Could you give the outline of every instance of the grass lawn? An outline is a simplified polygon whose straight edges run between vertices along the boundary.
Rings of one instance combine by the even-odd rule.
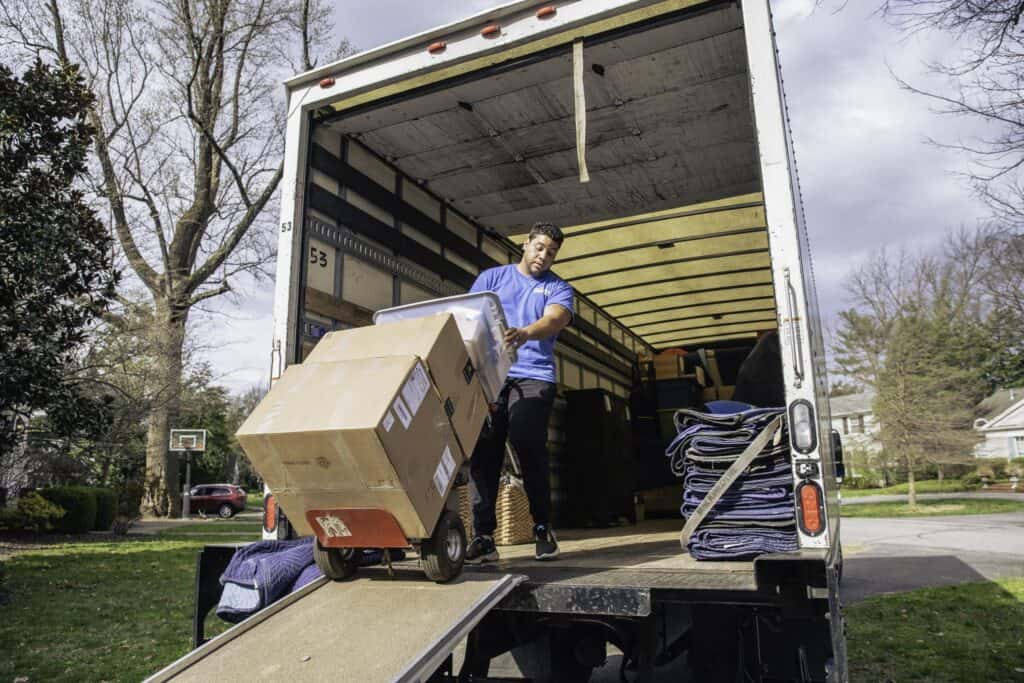
[[[247,492],[246,501],[247,510],[262,510],[263,506],[263,495],[262,490],[255,492]]]
[[[958,479],[947,479],[940,482],[936,480],[923,480],[915,483],[916,493],[945,493],[971,491],[978,490],[977,487],[968,486]],[[862,497],[876,495],[906,495],[908,491],[908,484],[904,483],[884,488],[862,489],[861,490],[842,488],[842,494],[844,498]]]
[[[846,609],[848,657],[852,683],[975,682],[1024,681],[1024,577],[999,581],[929,589],[868,599]]]
[[[901,502],[864,503],[843,506],[841,510],[842,517],[906,517],[987,514],[1024,511],[1024,501],[998,499],[950,498],[948,499],[935,499],[919,500],[917,505],[913,507]]]
[[[259,539],[260,522],[247,523],[214,521],[199,525],[186,523],[154,537],[133,536],[121,541],[68,540],[46,548],[24,552],[4,561],[10,603],[0,608],[0,642],[4,643],[4,656],[0,657],[0,680],[11,681],[23,676],[30,681],[139,681],[189,651],[190,645],[196,554],[207,542],[244,542]],[[207,621],[208,634],[220,633],[229,626],[213,615]]]

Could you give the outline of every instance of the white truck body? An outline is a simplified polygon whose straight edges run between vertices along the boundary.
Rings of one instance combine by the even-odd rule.
[[[651,574],[608,564],[607,583],[556,581],[516,564],[529,579],[495,610],[526,624],[540,614],[561,614],[562,626],[601,621],[611,630],[681,609],[703,614],[695,605],[748,605],[754,622],[768,614],[800,614],[784,645],[760,643],[757,680],[846,680],[845,645],[837,592],[840,562],[838,498],[828,406],[825,350],[790,131],[768,0],[520,0],[296,76],[286,83],[288,111],[275,296],[271,378],[302,358],[323,332],[365,323],[380,308],[464,292],[479,269],[518,260],[516,237],[541,217],[564,227],[568,237],[554,270],[578,291],[576,319],[559,340],[559,382],[566,388],[602,387],[622,396],[637,352],[672,346],[721,348],[752,343],[759,330],[779,329],[791,440],[803,414],[811,418],[802,443],[793,443],[795,485],[818,495],[821,523],[809,529],[798,505],[800,552],[744,563],[683,563],[652,583]],[[502,626],[488,616],[476,642],[493,642]]]

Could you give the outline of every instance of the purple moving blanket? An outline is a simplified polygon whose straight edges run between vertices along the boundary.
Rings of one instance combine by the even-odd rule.
[[[216,614],[227,622],[237,623],[286,595],[299,589],[322,575],[313,558],[313,536],[294,540],[272,540],[253,543],[242,547],[237,550],[220,578],[223,588]],[[364,566],[378,564],[383,560],[383,552],[378,549],[364,549],[360,564]],[[404,560],[405,554],[402,550],[392,550],[392,561]]]
[[[311,565],[316,570],[313,558],[313,536],[295,540],[273,540],[254,543],[238,548],[221,577],[220,582],[224,588],[216,613],[223,619],[235,624],[292,591],[295,584]],[[307,582],[317,576],[309,578],[307,573]]]
[[[795,528],[787,529],[711,528],[700,528],[692,535],[689,545],[690,554],[697,560],[732,560],[749,559],[763,553],[795,551],[799,549],[797,534]]]

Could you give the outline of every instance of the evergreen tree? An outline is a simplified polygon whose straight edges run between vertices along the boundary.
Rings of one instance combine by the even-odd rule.
[[[6,419],[46,411],[59,431],[70,432],[105,419],[105,403],[82,395],[66,375],[90,329],[114,296],[117,274],[113,266],[111,237],[74,184],[84,172],[87,151],[93,132],[84,115],[93,100],[74,66],[50,67],[37,62],[20,77],[0,65],[0,359],[0,414]],[[0,430],[0,458],[9,456],[16,450],[10,430]]]

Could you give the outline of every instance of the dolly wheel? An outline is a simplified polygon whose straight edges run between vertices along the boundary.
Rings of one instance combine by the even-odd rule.
[[[445,509],[430,539],[424,540],[421,544],[420,551],[423,568],[427,577],[435,582],[444,583],[458,576],[463,568],[466,548],[466,535],[462,520],[456,512]]]
[[[324,548],[317,539],[314,546],[314,559],[319,569],[329,578],[336,581],[347,579],[354,575],[358,566],[360,555],[359,549],[351,548]]]

